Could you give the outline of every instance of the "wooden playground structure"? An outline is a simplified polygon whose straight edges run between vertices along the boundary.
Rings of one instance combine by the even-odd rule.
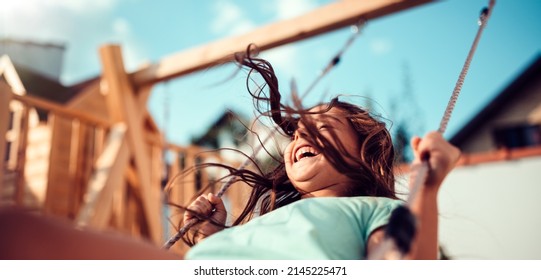
[[[100,77],[90,81],[65,105],[30,96],[7,58],[0,61],[0,115],[0,158],[5,159],[0,162],[0,183],[1,205],[19,205],[33,208],[37,211],[71,219],[78,225],[102,229],[114,229],[136,237],[150,240],[158,246],[173,232],[165,232],[163,174],[177,174],[205,156],[201,147],[181,147],[165,142],[162,134],[145,107],[154,85],[221,63],[232,60],[234,52],[243,52],[250,43],[255,43],[261,51],[321,34],[354,24],[361,20],[370,20],[429,2],[431,0],[375,0],[369,1],[339,0],[298,17],[264,26],[244,35],[228,38],[166,57],[133,73],[126,73],[120,45],[104,45],[99,50],[102,68]],[[209,174],[192,174],[200,179],[184,180],[183,186],[175,186],[167,196],[167,200],[186,206],[208,178]],[[242,200],[243,188],[232,187],[226,194],[231,201]],[[165,165],[163,157],[165,149],[176,155],[171,165]],[[40,122],[37,116],[38,112],[47,114],[47,122]],[[176,224],[181,217],[173,217]],[[29,190],[38,190],[40,196]],[[180,244],[176,250],[183,250]]]

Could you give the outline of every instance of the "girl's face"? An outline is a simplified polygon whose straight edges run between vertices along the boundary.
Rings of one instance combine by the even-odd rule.
[[[352,184],[351,179],[336,170],[323,154],[309,143],[305,125],[299,121],[298,128],[295,132],[292,142],[287,146],[284,152],[284,160],[287,174],[292,184],[301,193],[303,198],[308,197],[342,196]],[[359,146],[357,136],[355,131],[346,118],[344,111],[334,107],[327,112],[319,114],[307,115],[307,117],[311,119],[321,135],[327,139],[334,147],[340,150],[340,143],[343,147],[345,152],[352,156],[359,155]],[[322,110],[323,107],[317,107],[310,110],[313,112]]]

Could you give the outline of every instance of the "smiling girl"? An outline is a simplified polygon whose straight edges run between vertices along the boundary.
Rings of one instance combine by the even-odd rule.
[[[397,198],[393,168],[395,156],[391,137],[384,122],[378,120],[365,110],[356,105],[334,99],[328,103],[304,110],[298,101],[295,109],[281,104],[277,81],[270,64],[264,60],[248,57],[240,59],[241,63],[260,74],[265,80],[269,89],[269,97],[264,97],[261,90],[251,93],[255,100],[269,102],[271,109],[269,113],[274,121],[291,140],[274,170],[266,174],[260,174],[245,170],[232,171],[230,176],[237,176],[252,187],[252,193],[244,210],[231,227],[225,227],[226,213],[221,199],[213,194],[200,195],[189,207],[184,216],[184,224],[196,219],[204,222],[193,228],[191,238],[184,238],[191,245],[197,243],[188,253],[186,257],[196,259],[361,259],[382,243],[385,227],[393,210],[404,202]],[[460,155],[459,150],[450,144],[438,132],[431,132],[422,139],[416,137],[411,141],[417,161],[428,156],[431,169],[423,190],[412,209],[419,219],[419,227],[416,240],[408,258],[423,259],[437,259],[437,193],[444,178],[454,166]]]

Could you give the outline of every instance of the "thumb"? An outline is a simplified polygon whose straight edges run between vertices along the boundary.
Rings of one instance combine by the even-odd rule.
[[[421,141],[421,138],[417,136],[415,136],[411,138],[410,143],[411,146],[415,157],[417,160],[420,156],[419,149],[419,145]]]
[[[415,136],[411,138],[410,143],[411,146],[414,151],[417,151],[419,146],[419,144],[421,140],[421,138],[417,136]]]

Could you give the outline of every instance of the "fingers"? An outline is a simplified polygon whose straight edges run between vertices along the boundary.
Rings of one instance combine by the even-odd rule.
[[[215,210],[217,212],[224,212],[226,211],[225,206],[222,199],[212,193],[207,194],[207,198],[209,202]]]
[[[444,139],[441,133],[435,132],[430,132],[420,142],[418,147],[420,155],[423,155],[423,153],[428,153],[435,158],[430,160],[430,164],[437,164],[445,166],[443,167],[453,166],[457,162],[460,155],[460,150]]]
[[[221,224],[225,224],[227,215],[227,212],[224,204],[222,199],[212,193],[209,193],[207,197],[209,201],[212,205],[214,210],[212,217],[215,221]]]
[[[434,153],[438,154],[440,153],[449,154],[449,156],[453,156],[451,150],[453,146],[444,139],[440,132],[428,132],[422,139],[418,137],[413,137],[411,141],[411,145],[414,151],[416,158],[423,160],[430,159],[429,155],[431,155]]]
[[[410,143],[414,150],[417,150],[418,148],[418,146],[421,140],[421,138],[417,136],[413,136],[410,142]]]
[[[430,173],[427,179],[427,185],[439,185],[443,179],[454,167],[460,156],[460,150],[444,139],[440,132],[430,132],[422,138],[416,137],[412,138],[411,143],[415,156],[415,161],[419,162],[422,160],[427,160],[430,167]]]
[[[411,138],[410,144],[413,150],[415,158],[416,159],[420,158],[419,151],[419,143],[421,142],[421,138],[416,136],[415,136]]]
[[[217,221],[225,224],[227,214],[223,200],[219,197],[211,193],[210,193],[206,195],[201,195],[194,200],[187,208],[192,211],[186,211],[184,215],[184,221],[186,222],[189,220],[197,218],[197,214],[204,217],[211,217]]]
[[[192,211],[185,211],[184,218],[185,222],[191,219],[192,219],[196,218],[197,214],[203,216],[208,216],[212,213],[213,208],[212,204],[209,201],[206,195],[201,195],[195,199],[187,208],[187,209]]]

